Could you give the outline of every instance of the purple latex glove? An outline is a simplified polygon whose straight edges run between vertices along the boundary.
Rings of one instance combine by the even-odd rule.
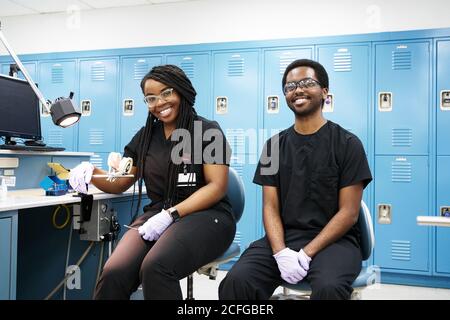
[[[301,249],[298,253],[298,260],[301,266],[305,271],[309,271],[309,265],[312,259],[305,253],[303,249]]]
[[[89,184],[91,180],[94,169],[94,167],[91,163],[87,162],[83,162],[74,168],[70,170],[69,181],[72,188],[76,191],[82,193],[87,194],[87,184]]]
[[[173,221],[173,219],[168,210],[163,209],[162,211],[148,219],[143,225],[138,228],[138,231],[144,240],[150,241],[154,241],[158,240],[161,235]]]
[[[307,271],[303,269],[299,262],[299,252],[293,250],[289,248],[285,248],[272,256],[276,259],[281,275],[282,279],[291,284],[295,284],[302,280],[306,275]]]

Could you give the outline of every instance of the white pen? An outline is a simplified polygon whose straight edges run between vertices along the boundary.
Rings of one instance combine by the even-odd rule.
[[[138,228],[129,226],[130,225],[125,225],[124,223],[124,227],[129,228],[127,229],[132,229],[138,231]]]

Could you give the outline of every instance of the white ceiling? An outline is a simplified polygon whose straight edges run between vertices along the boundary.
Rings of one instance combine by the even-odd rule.
[[[72,10],[75,8],[81,10],[91,10],[109,8],[134,6],[159,4],[168,3],[194,1],[192,0],[0,0],[0,17],[4,17],[26,15],[36,15],[40,14],[66,12],[68,10]]]

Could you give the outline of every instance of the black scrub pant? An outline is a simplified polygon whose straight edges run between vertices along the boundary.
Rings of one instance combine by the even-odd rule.
[[[270,298],[276,288],[283,282],[276,261],[268,244],[264,245],[262,239],[255,242],[246,250],[221,283],[219,289],[219,300],[266,300]],[[312,259],[308,273],[305,280],[309,282],[312,290],[311,299],[350,299],[353,290],[351,286],[361,270],[362,259],[360,249],[352,240],[342,238],[321,251]],[[287,245],[292,249],[298,251],[313,239],[303,239],[294,245]]]
[[[105,265],[96,287],[94,299],[129,299],[131,295],[138,287],[142,283],[144,299],[182,299],[182,292],[180,287],[179,280],[194,272],[200,267],[212,261],[226,251],[234,239],[236,227],[233,216],[224,210],[210,209],[187,215],[169,226],[157,241],[150,242],[143,240],[138,231],[131,229],[125,233]],[[140,226],[150,217],[158,212],[147,212],[136,220],[133,226]]]

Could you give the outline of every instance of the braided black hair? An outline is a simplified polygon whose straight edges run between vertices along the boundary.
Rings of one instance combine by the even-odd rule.
[[[178,116],[176,122],[176,129],[185,129],[189,131],[192,137],[194,125],[194,121],[196,114],[194,107],[196,92],[191,82],[182,69],[174,65],[162,65],[153,67],[150,72],[145,75],[142,80],[140,85],[143,93],[144,93],[145,84],[147,80],[152,79],[173,88],[180,96],[180,104]],[[144,178],[145,161],[152,135],[152,128],[157,118],[149,112],[143,134],[139,142],[138,161],[137,166],[138,170],[139,188],[138,203],[135,215],[137,217],[142,196],[142,185]],[[181,164],[176,165],[171,161],[169,153],[169,166],[167,176],[167,183],[164,198],[164,207],[167,208],[173,206],[177,196],[176,191],[177,177]],[[171,150],[177,142],[172,141]],[[193,163],[191,156],[191,164]]]

